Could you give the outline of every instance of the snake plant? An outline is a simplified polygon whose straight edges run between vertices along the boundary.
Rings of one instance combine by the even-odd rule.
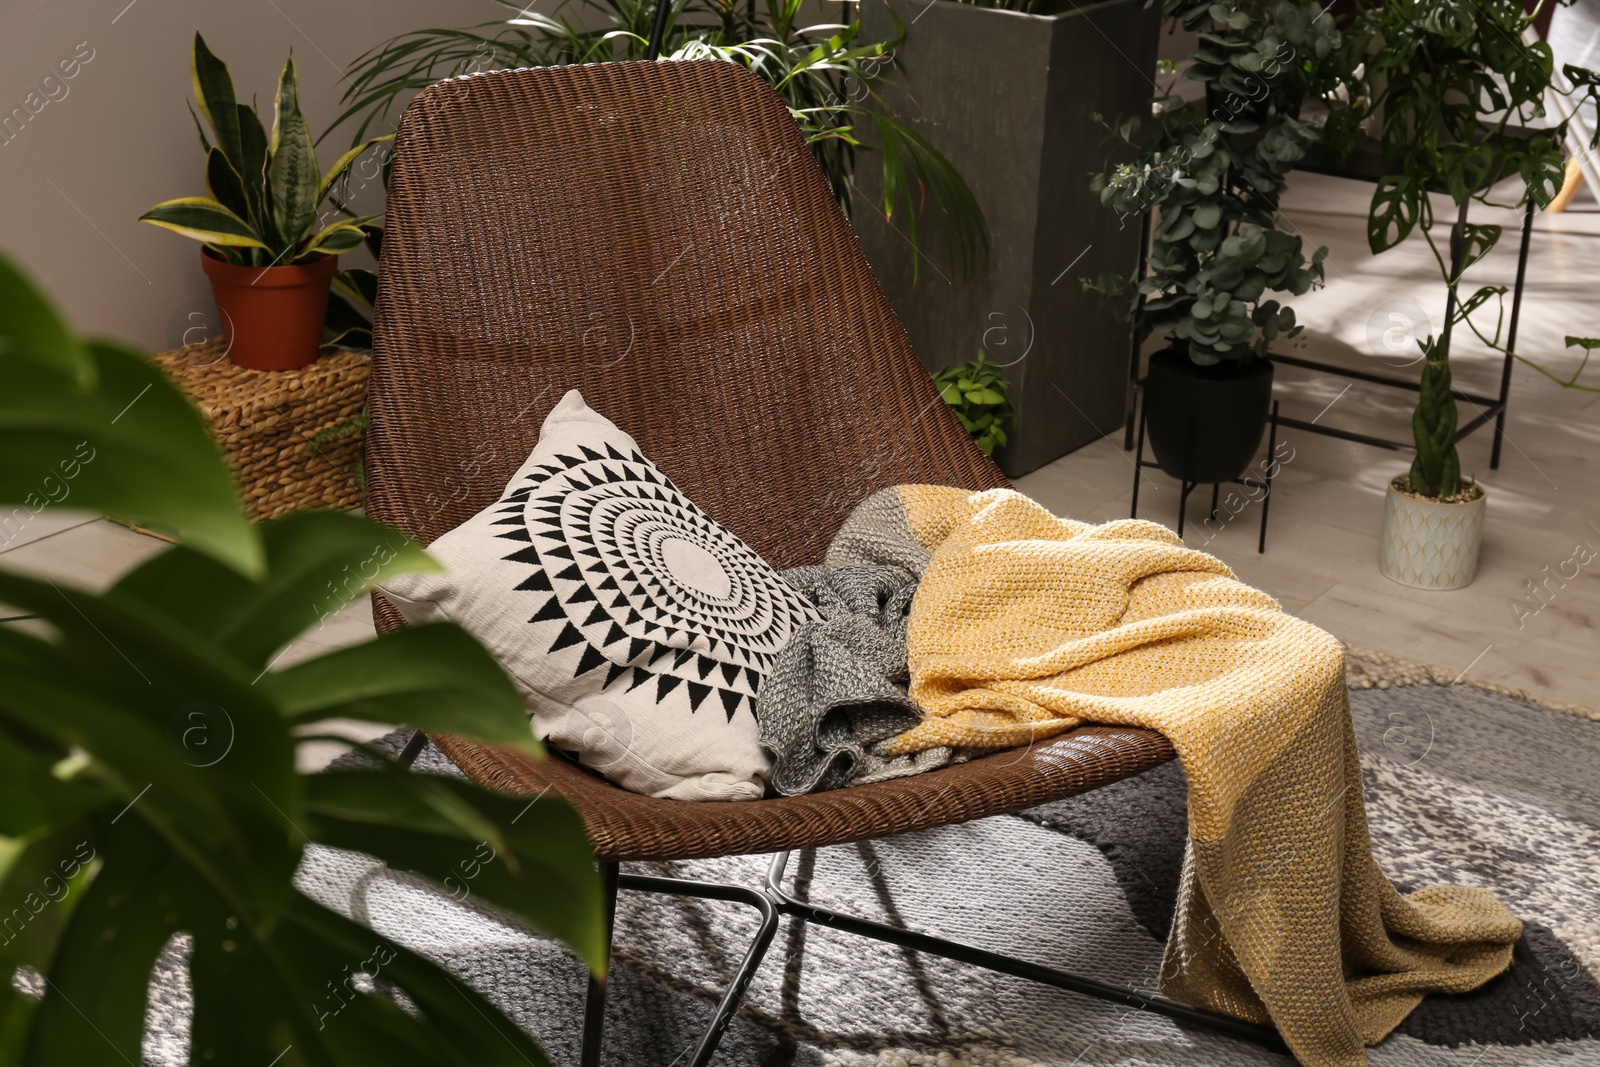
[[[252,266],[288,265],[350,251],[361,245],[378,216],[337,217],[324,226],[318,212],[336,181],[362,153],[376,143],[392,140],[392,134],[355,144],[325,172],[319,170],[313,139],[300,109],[296,70],[292,55],[283,67],[276,94],[273,126],[269,136],[254,106],[237,103],[229,67],[211,52],[200,33],[196,33],[192,53],[193,90],[197,103],[212,133],[209,139],[195,114],[196,129],[206,158],[207,197],[184,197],[157,204],[140,219],[204,242],[213,253],[231,263]]]

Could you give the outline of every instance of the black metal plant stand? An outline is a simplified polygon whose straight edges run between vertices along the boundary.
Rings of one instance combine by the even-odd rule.
[[[1232,479],[1229,483],[1262,490],[1258,545],[1258,553],[1264,553],[1273,479],[1277,463],[1275,458],[1277,434],[1280,421],[1285,425],[1292,424],[1286,419],[1279,420],[1279,401],[1274,399],[1269,419],[1270,435],[1263,479],[1244,477]],[[1136,518],[1143,469],[1161,467],[1158,462],[1144,460],[1143,455],[1147,415],[1144,405],[1140,405],[1137,426],[1137,449],[1134,465],[1134,481],[1130,517]],[[1176,531],[1179,537],[1183,536],[1188,495],[1202,482],[1182,478],[1179,517]],[[1217,519],[1221,483],[1214,483],[1209,519]]]
[[[652,61],[659,58],[664,43],[669,12],[674,4],[674,0],[657,0],[651,36],[647,48],[646,59]]]
[[[1486,396],[1452,389],[1453,397],[1474,406],[1476,415],[1457,429],[1454,440],[1458,443],[1493,420],[1495,429],[1491,450],[1490,469],[1497,470],[1500,462],[1516,343],[1535,206],[1530,197],[1525,209],[1522,223],[1518,261],[1498,395]],[[1299,367],[1398,389],[1420,392],[1420,382],[1287,355],[1273,354],[1270,358],[1276,363]],[[1284,426],[1394,451],[1406,451],[1415,448],[1411,441],[1400,441],[1293,418],[1286,417],[1281,420]],[[1459,282],[1462,271],[1462,236],[1468,215],[1468,202],[1463,202],[1451,235],[1451,274],[1453,282]],[[1449,346],[1457,295],[1453,286],[1447,297],[1445,322],[1440,343]]]
[[[1491,448],[1490,469],[1497,470],[1500,462],[1520,315],[1535,207],[1531,197],[1525,207],[1521,228],[1519,253],[1498,394],[1492,397],[1453,389],[1452,396],[1475,407],[1475,416],[1459,427],[1453,440],[1458,443],[1493,420],[1496,429]],[[1294,356],[1271,354],[1273,362],[1397,389],[1420,392],[1420,382]],[[1280,419],[1284,426],[1393,451],[1413,450],[1413,442],[1377,436],[1290,417]],[[1129,357],[1129,398],[1126,408],[1129,417],[1125,427],[1124,450],[1133,449],[1135,428],[1133,417],[1144,380],[1139,376],[1140,346],[1136,336]],[[1451,234],[1451,282],[1459,282],[1462,271],[1462,237],[1468,216],[1468,201],[1462,204]],[[1448,346],[1457,302],[1453,285],[1448,294],[1441,343]],[[1301,165],[1301,169],[1361,179],[1368,176],[1317,166]],[[1140,278],[1144,273],[1147,251],[1141,250]],[[1145,212],[1147,250],[1150,212]]]

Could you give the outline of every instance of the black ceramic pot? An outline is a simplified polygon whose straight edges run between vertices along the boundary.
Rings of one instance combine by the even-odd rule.
[[[1168,348],[1151,356],[1144,394],[1147,439],[1160,467],[1170,477],[1197,483],[1219,483],[1233,480],[1245,474],[1261,443],[1270,409],[1274,365],[1267,359],[1253,359],[1241,366],[1231,361],[1205,367],[1194,364],[1185,353]]]

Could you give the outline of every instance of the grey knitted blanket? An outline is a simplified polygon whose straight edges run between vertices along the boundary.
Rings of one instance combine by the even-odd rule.
[[[783,572],[785,578],[813,601],[824,620],[801,626],[778,656],[760,690],[757,709],[763,743],[775,755],[770,784],[779,795],[795,795],[915,774],[949,763],[952,751],[943,747],[894,757],[882,753],[883,742],[915,726],[925,714],[907,694],[908,674],[905,638],[908,612],[918,581],[901,566],[857,565],[837,567],[802,567]]]

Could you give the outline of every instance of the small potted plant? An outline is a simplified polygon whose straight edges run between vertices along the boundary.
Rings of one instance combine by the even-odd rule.
[[[392,135],[363,142],[344,154],[326,173],[319,171],[313,141],[299,108],[297,78],[292,56],[283,68],[276,95],[274,123],[269,136],[254,107],[237,103],[228,66],[213,54],[197,32],[192,51],[192,71],[197,103],[211,130],[210,138],[195,120],[206,161],[207,197],[187,197],[160,203],[140,218],[203,242],[201,264],[212,285],[231,360],[241,366],[269,370],[295,369],[311,363],[318,356],[330,285],[339,254],[360,246],[378,216],[340,217],[324,226],[318,212],[336,179],[373,143],[392,139]]]
[[[1164,332],[1170,346],[1151,357],[1143,395],[1148,437],[1160,467],[1169,475],[1192,482],[1225,482],[1241,476],[1260,445],[1269,411],[1273,373],[1268,346],[1302,331],[1291,310],[1268,293],[1302,295],[1321,282],[1327,248],[1318,248],[1307,262],[1300,238],[1279,228],[1278,202],[1289,171],[1319,134],[1299,117],[1301,103],[1317,91],[1317,60],[1336,49],[1340,35],[1321,7],[1284,1],[1243,3],[1231,8],[1192,0],[1165,0],[1163,16],[1201,34],[1185,76],[1205,84],[1203,102],[1166,94],[1155,102],[1153,119],[1126,118],[1116,132],[1139,150],[1138,159],[1094,180],[1102,202],[1128,219],[1154,211],[1148,273],[1131,279],[1106,274],[1083,284],[1122,301],[1139,339]]]
[[[1010,384],[1004,376],[1004,366],[987,360],[985,353],[980,350],[978,359],[933,373],[934,383],[945,403],[953,409],[961,423],[985,455],[993,456],[995,449],[1008,443],[1005,427],[1015,422],[1015,410],[1007,396]]]
[[[1392,478],[1387,486],[1379,560],[1381,572],[1388,578],[1412,587],[1445,590],[1468,586],[1476,575],[1486,508],[1486,495],[1475,479],[1463,479],[1455,441],[1457,414],[1448,356],[1448,334],[1440,342],[1428,337],[1420,343],[1425,357],[1418,405],[1412,418],[1416,452],[1410,471]]]
[[[1456,446],[1458,415],[1450,367],[1451,334],[1465,328],[1493,352],[1508,353],[1509,336],[1502,341],[1503,307],[1487,331],[1472,318],[1479,309],[1503,302],[1506,286],[1482,286],[1469,295],[1459,291],[1463,273],[1496,247],[1502,227],[1468,222],[1466,208],[1474,200],[1500,208],[1547,205],[1562,186],[1568,121],[1543,122],[1551,94],[1570,95],[1552,77],[1554,66],[1549,45],[1523,36],[1531,19],[1520,0],[1442,0],[1435,4],[1363,3],[1351,15],[1341,61],[1353,106],[1329,116],[1329,144],[1348,151],[1358,124],[1365,123],[1377,135],[1385,171],[1371,201],[1368,230],[1370,251],[1381,254],[1417,231],[1426,239],[1448,288],[1446,323],[1440,337],[1420,341],[1423,366],[1413,424],[1416,456],[1409,470],[1388,482],[1379,559],[1383,575],[1416,588],[1444,590],[1466,587],[1476,575],[1486,511],[1485,489],[1473,478],[1463,478]],[[1430,190],[1449,193],[1456,209],[1447,251],[1437,247]],[[1592,71],[1568,65],[1565,80],[1590,101],[1600,95],[1600,78]],[[1564,387],[1576,387],[1583,365],[1567,380],[1516,352],[1509,353]],[[1589,351],[1600,345],[1594,338],[1568,337],[1566,342]]]

